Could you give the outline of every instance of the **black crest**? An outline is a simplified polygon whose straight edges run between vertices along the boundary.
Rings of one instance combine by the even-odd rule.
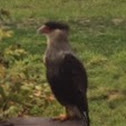
[[[65,30],[69,30],[69,26],[67,24],[59,22],[49,21],[50,22],[46,22],[45,25],[52,29],[58,29]]]

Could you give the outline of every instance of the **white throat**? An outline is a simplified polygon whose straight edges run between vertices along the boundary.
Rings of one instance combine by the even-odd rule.
[[[66,32],[59,30],[55,30],[55,31],[47,35],[46,34],[47,40],[47,49],[45,53],[45,58],[47,60],[46,58],[48,58],[48,60],[54,60],[52,61],[56,60],[58,58],[63,58],[66,53],[73,53],[70,45],[68,41],[68,36]]]

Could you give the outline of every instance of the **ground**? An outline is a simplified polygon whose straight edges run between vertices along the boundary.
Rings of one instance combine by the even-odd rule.
[[[87,70],[89,79],[89,87],[88,94],[90,115],[92,126],[124,126],[126,121],[126,91],[125,87],[126,81],[126,41],[126,1],[124,0],[75,0],[37,0],[27,0],[23,1],[15,0],[1,0],[0,4],[0,72],[0,118],[18,117],[27,116],[55,116],[60,113],[64,113],[64,109],[57,102],[54,98],[47,83],[45,75],[45,69],[42,58],[46,47],[46,39],[42,36],[38,35],[36,31],[46,20],[58,20],[63,21],[69,24],[71,28],[70,37],[71,44],[78,57],[82,60]]]

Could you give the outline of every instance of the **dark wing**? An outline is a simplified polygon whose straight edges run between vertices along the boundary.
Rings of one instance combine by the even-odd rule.
[[[70,54],[66,54],[63,60],[60,65],[59,70],[59,76],[61,83],[62,81],[62,86],[63,90],[62,88],[64,94],[61,94],[65,96],[64,100],[70,104],[77,105],[78,107],[80,106],[85,107],[83,106],[88,103],[84,103],[85,101],[87,102],[86,96],[87,88],[87,75],[84,67],[80,61],[74,56]],[[86,108],[82,108],[80,109],[84,109]],[[60,83],[59,84],[60,86]],[[86,106],[87,108],[87,105]]]
[[[89,120],[88,109],[87,92],[87,75],[84,67],[80,61],[74,56],[70,54],[66,54],[68,55],[65,55],[64,59],[60,65],[59,74],[63,83],[62,82],[63,90],[64,90],[62,96],[70,106],[72,104],[77,107],[83,116],[84,121],[88,123],[86,124],[89,126]]]
[[[63,78],[67,78],[67,80],[68,80],[72,83],[68,84],[72,87],[72,85],[75,89],[85,93],[87,89],[87,74],[85,69],[83,65],[76,57],[71,54],[66,54],[62,62],[61,62],[59,70],[60,74]]]

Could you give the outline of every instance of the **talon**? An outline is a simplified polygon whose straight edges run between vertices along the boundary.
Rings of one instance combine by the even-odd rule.
[[[70,119],[70,117],[68,115],[62,114],[57,117],[51,118],[55,121],[60,120],[61,121],[65,121]]]

